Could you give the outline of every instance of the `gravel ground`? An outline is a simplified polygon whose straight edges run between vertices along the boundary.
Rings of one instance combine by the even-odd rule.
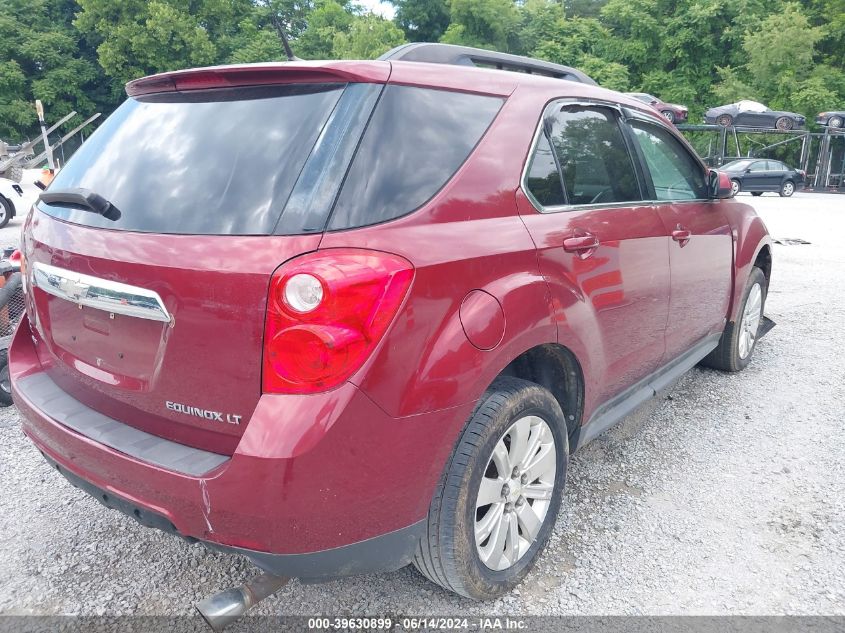
[[[797,194],[793,199],[741,197],[757,207],[775,237],[807,239],[812,245],[777,246],[767,313],[779,325],[762,340],[748,369],[734,376],[696,368],[660,397],[576,455],[571,462],[567,494],[551,544],[522,587],[491,605],[468,602],[431,585],[410,567],[393,573],[309,586],[294,581],[257,608],[261,614],[448,614],[804,614],[845,615],[845,370],[845,357],[837,348],[845,322],[845,295],[841,290],[845,265],[845,196]],[[21,434],[15,408],[0,410],[0,614],[188,614],[194,601],[249,578],[254,569],[238,557],[210,552],[140,526],[116,512],[110,512],[64,481]],[[21,225],[19,218],[0,233],[0,243],[15,242]]]

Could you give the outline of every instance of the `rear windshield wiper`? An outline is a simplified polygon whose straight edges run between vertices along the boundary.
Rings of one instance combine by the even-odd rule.
[[[118,208],[102,196],[90,190],[83,188],[69,188],[45,191],[39,194],[39,199],[47,204],[65,204],[91,211],[116,222],[122,215]]]

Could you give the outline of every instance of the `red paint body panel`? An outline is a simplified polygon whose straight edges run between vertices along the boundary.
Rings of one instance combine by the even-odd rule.
[[[690,232],[689,240],[684,243],[673,240],[669,241],[671,280],[671,297],[666,332],[666,361],[679,356],[707,335],[722,331],[729,305],[732,285],[732,261],[733,241],[731,228],[722,209],[722,201],[692,202],[665,203],[656,207],[668,234],[679,227]]]
[[[519,210],[537,246],[541,271],[549,282],[560,343],[574,350],[585,350],[578,357],[585,375],[585,420],[597,406],[657,369],[664,357],[664,341],[670,292],[668,237],[658,214],[652,206],[543,213],[534,208],[525,196],[519,194]],[[585,233],[595,234],[601,245],[585,259],[563,249],[564,238]]]
[[[80,227],[33,211],[26,224],[24,249],[28,266],[38,262],[157,291],[174,317],[174,324],[136,323],[77,308],[35,288],[31,293],[38,322],[22,321],[9,354],[13,390],[24,417],[23,430],[45,454],[83,479],[168,518],[182,534],[218,543],[284,554],[322,551],[378,536],[422,521],[451,450],[479,397],[514,359],[537,345],[560,344],[572,352],[583,374],[584,406],[581,423],[605,403],[735,316],[741,290],[759,250],[769,243],[765,228],[750,208],[733,200],[539,213],[520,188],[520,180],[544,106],[560,97],[609,100],[647,113],[651,110],[639,101],[597,87],[543,77],[478,69],[402,62],[296,63],[179,71],[131,83],[130,90],[160,90],[167,85],[197,88],[205,80],[231,85],[293,81],[361,81],[426,86],[507,97],[497,118],[459,171],[422,208],[393,221],[357,229],[301,236],[185,236],[130,233]],[[368,359],[346,382],[326,392],[306,395],[261,394],[262,342],[268,287],[273,271],[286,260],[309,251],[344,247],[371,249],[403,256],[414,266],[414,279],[398,313]],[[145,463],[95,442],[44,416],[15,386],[24,376],[45,371],[77,401],[126,424],[179,443],[232,456],[225,464],[201,477],[191,477]],[[166,400],[245,416],[240,426],[215,423],[166,409]],[[564,240],[590,232],[599,244],[586,258],[563,249]],[[691,231],[683,247],[670,236],[679,223]]]
[[[317,551],[352,543],[405,527],[424,517],[442,466],[472,405],[401,419],[391,418],[349,382],[339,389],[316,395],[263,395],[231,460],[202,478],[186,476],[135,459],[104,446],[44,417],[16,392],[16,401],[24,416],[23,431],[54,460],[100,488],[167,517],[182,534],[222,544],[287,554]],[[40,368],[26,318],[17,333],[10,371],[15,381]],[[380,481],[390,481],[390,486],[376,485]]]
[[[147,234],[93,229],[59,221],[36,210],[27,219],[25,252],[29,266],[39,262],[156,291],[174,318],[173,326],[117,315],[111,320],[105,312],[90,309],[80,310],[73,304],[50,295],[36,287],[31,294],[40,320],[35,327],[42,342],[38,357],[53,379],[76,399],[101,412],[140,429],[185,444],[224,454],[232,454],[261,394],[260,365],[266,301],[270,274],[286,259],[317,248],[321,236],[196,236]],[[243,416],[241,425],[218,423],[166,409],[166,400]]]

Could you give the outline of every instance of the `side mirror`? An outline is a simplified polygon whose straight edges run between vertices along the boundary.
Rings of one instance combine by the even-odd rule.
[[[711,169],[708,173],[708,182],[710,197],[712,199],[726,199],[732,197],[732,190],[731,181],[729,177],[726,173]]]

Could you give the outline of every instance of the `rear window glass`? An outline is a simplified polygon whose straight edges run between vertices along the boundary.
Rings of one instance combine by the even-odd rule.
[[[615,203],[641,200],[637,176],[621,130],[612,111],[608,109],[595,107],[566,106],[552,118],[550,137],[562,171],[565,191],[570,205]]]
[[[345,84],[306,84],[149,95],[129,99],[114,112],[57,174],[49,191],[73,188],[89,189],[110,201],[120,212],[120,218],[113,221],[85,209],[40,202],[38,207],[50,215],[88,226],[157,233],[266,235],[272,233],[296,180],[319,135],[343,91]]]
[[[501,107],[503,100],[499,98],[438,90],[390,85],[385,89],[364,135],[337,202],[328,229],[342,229],[379,223],[408,214],[421,206],[435,195],[457,171],[475,147]]]

